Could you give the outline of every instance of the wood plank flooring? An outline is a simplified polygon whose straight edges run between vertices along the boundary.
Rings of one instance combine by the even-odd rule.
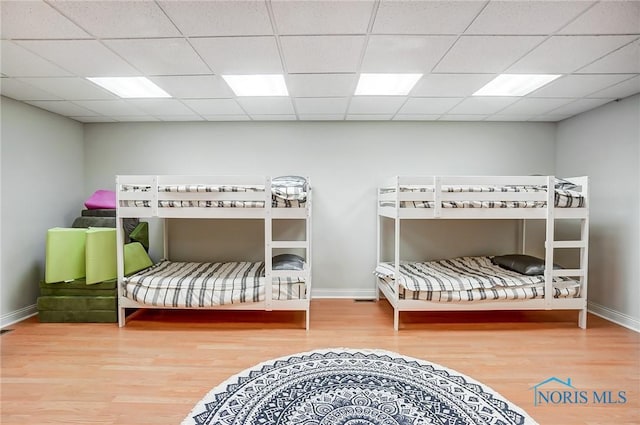
[[[522,408],[540,424],[572,425],[619,424],[640,424],[640,335],[590,314],[587,330],[578,329],[576,312],[479,312],[457,313],[401,313],[401,331],[394,332],[391,306],[386,302],[356,302],[352,300],[313,300],[310,331],[305,331],[303,314],[295,312],[258,312],[142,310],[133,314],[124,329],[112,324],[40,324],[35,317],[9,327],[11,331],[1,335],[1,405],[0,422],[4,425],[47,424],[176,425],[208,391],[231,375],[265,360],[314,349],[337,347],[385,349],[436,363],[463,373],[491,387]],[[562,379],[570,378],[577,390],[625,392],[628,401],[624,404],[567,404],[534,406],[531,387],[552,376]]]

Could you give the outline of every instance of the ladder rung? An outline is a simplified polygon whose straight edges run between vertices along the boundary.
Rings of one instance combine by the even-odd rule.
[[[582,269],[554,269],[552,275],[555,276],[563,276],[567,277],[574,276],[584,276],[586,272]]]
[[[272,241],[271,243],[271,247],[274,248],[307,248],[308,246],[308,242],[306,241]]]
[[[573,240],[569,241],[554,241],[553,246],[555,248],[585,248],[587,245],[585,241],[577,240]]]

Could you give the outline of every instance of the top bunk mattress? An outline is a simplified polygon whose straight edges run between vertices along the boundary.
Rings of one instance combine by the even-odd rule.
[[[122,193],[127,194],[126,199],[119,199],[119,207],[127,207],[148,208],[152,207],[153,201],[148,199],[150,194],[157,190],[158,194],[157,207],[162,208],[265,208],[265,185],[247,184],[218,184],[202,183],[180,184],[131,184],[124,182],[117,189]],[[310,188],[306,178],[297,176],[282,176],[271,179],[271,206],[275,208],[302,208],[306,206]],[[134,199],[136,194],[141,194],[140,199]]]
[[[386,186],[381,187],[378,192],[380,208],[411,208],[434,209],[474,208],[491,209],[507,208],[518,209],[543,209],[552,201],[555,208],[587,208],[587,177],[578,177],[566,180],[550,176],[535,176],[441,176],[419,177],[396,177]],[[548,186],[554,187],[550,198]]]

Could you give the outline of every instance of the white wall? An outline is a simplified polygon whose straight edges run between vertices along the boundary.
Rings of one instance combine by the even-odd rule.
[[[10,99],[2,97],[1,102],[1,255],[0,307],[2,326],[36,311],[34,307],[39,291],[39,282],[44,276],[44,253],[47,228],[59,226],[70,226],[82,207],[83,197],[84,158],[82,125],[74,121]]]
[[[590,176],[591,200],[590,212],[589,289],[590,310],[636,329],[640,329],[640,130],[640,94],[614,102],[559,123],[557,133],[557,169],[559,175],[586,175]]]
[[[388,122],[279,122],[197,123],[110,123],[85,125],[85,197],[98,188],[113,188],[116,174],[153,174],[272,175],[297,174],[311,177],[314,192],[313,229],[314,295],[372,296],[374,292],[372,271],[375,263],[376,225],[375,188],[383,179],[398,174],[411,175],[455,174],[474,175],[501,175],[552,174],[555,169],[555,125],[547,123]],[[425,238],[409,238],[405,247],[410,256],[423,249],[425,255],[444,256],[466,253],[496,253],[515,249],[514,223],[498,222],[473,226],[450,222],[427,223],[422,229],[410,224],[409,235],[423,234]],[[201,231],[187,228],[171,235],[177,239],[171,250],[181,257],[202,257],[202,244],[193,245],[179,240],[180,234],[188,236]],[[224,244],[205,248],[211,256],[223,255]],[[255,235],[251,247],[260,250],[260,229],[250,226]],[[242,228],[232,224],[234,232],[227,232],[230,241],[237,242],[233,234]],[[156,239],[153,254],[158,257],[160,248]],[[202,226],[200,222],[181,226]],[[438,240],[429,237],[435,230]]]

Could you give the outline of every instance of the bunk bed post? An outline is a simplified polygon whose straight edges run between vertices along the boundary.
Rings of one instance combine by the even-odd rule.
[[[271,179],[268,175],[265,179],[264,224],[264,234],[265,256],[264,260],[265,264],[265,282],[264,286],[265,294],[265,311],[271,311],[272,307],[272,263],[273,249],[272,244],[273,240],[272,229],[272,210]]]
[[[306,260],[308,272],[307,273],[305,287],[306,285],[306,298],[305,321],[305,328],[308,332],[310,328],[310,304],[312,288],[312,263],[311,259],[312,255],[311,245],[312,229],[312,194],[310,178],[306,177],[308,186],[307,193],[306,230]]]
[[[590,200],[588,182],[588,177],[584,177],[584,180],[582,184],[582,193],[584,197],[587,210],[585,217],[581,219],[581,241],[583,244],[580,250],[580,269],[582,270],[582,274],[580,278],[580,295],[584,300],[584,306],[579,312],[578,324],[581,329],[586,329],[587,325],[587,298],[588,276],[588,252],[589,230],[589,204]]]
[[[527,228],[526,223],[527,223],[526,219],[523,219],[519,221],[520,233],[520,253],[525,255],[526,251],[526,234]]]
[[[376,187],[376,224],[377,228],[376,235],[376,265],[381,263],[381,225],[382,224],[380,216],[380,191],[379,187]],[[374,280],[375,300],[377,303],[380,299],[380,290],[378,287],[377,281],[378,277],[374,276]]]
[[[401,229],[400,214],[400,177],[397,175],[395,184],[396,188],[395,187],[396,192],[394,226],[394,258],[395,278],[393,283],[395,291],[394,320],[394,330],[399,331],[399,310],[400,306],[399,299],[400,262],[400,233]]]
[[[554,176],[547,176],[547,194],[546,217],[545,257],[545,273],[544,271],[545,283],[544,285],[545,289],[544,297],[546,309],[551,309],[551,305],[553,298],[553,265],[554,253],[555,235],[554,237],[555,223],[554,207],[555,199],[555,180]]]
[[[117,213],[116,216],[116,245],[117,285],[118,307],[118,326],[122,328],[125,324],[126,316],[126,308],[120,305],[120,298],[124,296],[123,290],[124,270],[124,237],[122,217]],[[116,208],[119,204],[119,176],[116,176]],[[117,207],[116,212],[118,212]]]

